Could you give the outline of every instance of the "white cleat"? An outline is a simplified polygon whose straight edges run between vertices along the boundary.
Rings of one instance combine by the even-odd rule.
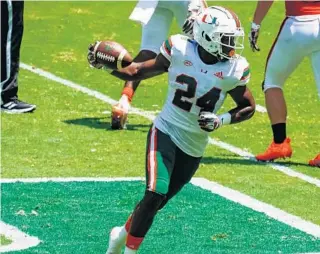
[[[126,239],[126,235],[122,236],[121,235],[122,230],[123,232],[123,227],[115,227],[111,230],[109,238],[109,245],[106,254],[121,254],[122,250],[122,248],[125,244]]]

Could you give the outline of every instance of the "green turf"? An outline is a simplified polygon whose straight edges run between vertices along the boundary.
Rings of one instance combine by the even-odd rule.
[[[38,105],[34,114],[18,115],[1,114],[1,177],[15,177],[124,176],[144,176],[144,165],[145,139],[151,122],[143,117],[131,114],[127,131],[111,131],[109,120],[111,107],[104,102],[21,69],[19,80],[19,98]],[[135,3],[130,2],[32,2],[27,1],[25,5],[25,30],[21,53],[22,62],[38,67],[108,95],[115,99],[119,98],[123,83],[103,72],[89,68],[86,60],[87,46],[96,40],[115,40],[123,44],[133,55],[138,52],[141,33],[140,25],[127,19]],[[267,165],[246,160],[220,148],[210,145],[207,149],[197,175],[240,191],[260,200],[320,225],[320,192],[318,187],[276,171]],[[293,158],[282,163],[290,168],[320,179],[320,170],[306,166],[307,161],[320,152],[319,129],[319,103],[309,61],[306,59],[288,80],[285,89],[289,115],[287,127],[294,151]],[[264,150],[271,140],[271,133],[267,114],[257,112],[251,120],[238,125],[226,126],[213,133],[212,137],[231,144],[255,154]],[[264,98],[261,89],[265,60],[283,17],[283,3],[275,3],[262,27],[259,42],[262,51],[254,54],[250,50],[246,38],[244,55],[250,63],[252,78],[249,86],[258,104],[264,105]],[[167,76],[164,75],[141,83],[133,102],[134,106],[151,111],[160,110],[167,92]],[[213,2],[232,8],[238,13],[247,32],[255,6],[255,2]],[[217,232],[211,236],[217,241],[226,238],[225,232]],[[234,105],[228,100],[221,111],[228,111]],[[178,26],[174,25],[171,33],[179,32]],[[174,234],[167,231],[167,236],[174,237]]]
[[[144,191],[144,182],[112,182],[56,183],[50,182],[48,183],[22,183],[6,184],[2,185],[4,210],[3,217],[6,222],[13,223],[26,232],[41,239],[42,243],[38,246],[22,252],[23,253],[104,253],[107,243],[109,230],[114,226],[124,223],[138,199]],[[312,252],[320,249],[320,240],[272,219],[261,213],[256,212],[199,188],[189,185],[159,213],[149,234],[142,245],[140,254],[155,253],[159,254],[178,253],[188,254],[201,253],[227,253],[231,254]],[[17,215],[17,211],[24,211],[25,216]],[[127,195],[130,191],[134,195]],[[14,198],[19,194],[19,199]]]
[[[8,245],[12,243],[12,240],[9,239],[4,236],[6,235],[0,234],[0,246],[4,246]]]

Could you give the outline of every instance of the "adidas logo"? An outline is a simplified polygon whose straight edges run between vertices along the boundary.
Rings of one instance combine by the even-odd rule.
[[[222,71],[215,73],[214,75],[219,78],[222,79],[223,79],[223,75]]]

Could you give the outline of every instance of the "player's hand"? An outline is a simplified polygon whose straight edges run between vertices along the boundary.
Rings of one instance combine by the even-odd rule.
[[[198,122],[201,129],[208,132],[211,132],[219,128],[222,124],[218,116],[211,112],[203,111],[201,111],[199,117]]]
[[[188,7],[188,14],[186,19],[183,25],[182,29],[185,35],[186,35],[190,38],[193,39],[193,28],[195,20],[196,17],[201,10],[201,6],[198,4],[191,1],[191,2]]]
[[[90,65],[90,67],[100,69],[103,67],[103,64],[97,62],[96,57],[95,47],[98,42],[95,42],[95,44],[91,44],[89,45],[88,50],[87,59]]]
[[[193,38],[193,28],[195,20],[195,17],[193,15],[189,15],[191,16],[187,18],[184,23],[182,29],[184,34],[191,38]]]
[[[258,51],[260,51],[260,49],[257,44],[258,37],[259,35],[260,25],[258,25],[253,22],[251,25],[251,30],[248,37],[249,39],[250,45],[252,49],[253,52]]]

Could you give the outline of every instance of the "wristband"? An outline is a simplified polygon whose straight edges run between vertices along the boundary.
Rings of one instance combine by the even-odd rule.
[[[231,114],[229,113],[225,113],[223,114],[218,116],[219,119],[221,123],[221,125],[227,125],[231,123]]]
[[[255,30],[259,30],[260,29],[260,25],[255,23],[256,22],[252,22],[251,25],[251,29]]]
[[[134,90],[130,87],[125,87],[122,92],[122,93],[120,94],[125,95],[127,96],[130,103],[131,103],[134,93]]]

